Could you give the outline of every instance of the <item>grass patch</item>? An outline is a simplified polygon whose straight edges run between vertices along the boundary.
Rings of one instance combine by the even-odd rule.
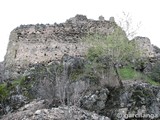
[[[25,77],[21,77],[21,78],[14,80],[12,83],[13,86],[19,85],[23,85],[24,81],[25,81]]]
[[[152,85],[160,86],[160,83],[158,82],[156,82],[146,75],[145,75],[142,73],[138,72],[133,69],[129,67],[125,67],[120,69],[119,68],[119,73],[122,80],[135,80],[135,79],[139,80],[143,80]]]
[[[120,69],[119,68],[119,72],[121,79],[126,80],[128,80],[140,77],[140,73],[129,67],[125,67]]]
[[[153,85],[160,86],[160,83],[153,80],[149,78],[148,77],[147,82]]]

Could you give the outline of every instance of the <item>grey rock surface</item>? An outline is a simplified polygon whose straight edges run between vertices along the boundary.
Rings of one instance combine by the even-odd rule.
[[[8,114],[8,115],[3,117],[2,119],[5,120],[83,120],[111,120],[107,117],[98,115],[98,114],[81,109],[75,106],[61,106],[57,108],[48,109],[44,108],[44,101],[42,100],[40,101],[34,101],[30,103],[25,105],[24,107],[20,108],[17,112]]]

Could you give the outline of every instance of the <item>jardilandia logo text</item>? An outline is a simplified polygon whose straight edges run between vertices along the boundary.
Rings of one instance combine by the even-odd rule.
[[[146,118],[151,119],[158,118],[158,114],[124,114],[118,113],[117,116],[117,118],[122,118],[126,119],[131,118]]]

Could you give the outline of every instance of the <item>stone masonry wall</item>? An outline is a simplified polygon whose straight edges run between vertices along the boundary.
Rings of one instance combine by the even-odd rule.
[[[14,68],[15,70],[19,68],[22,68],[29,65],[29,64],[33,64],[43,62],[48,62],[52,60],[56,60],[59,61],[64,54],[68,54],[72,56],[84,56],[87,48],[87,45],[82,42],[82,38],[88,34],[92,34],[96,33],[105,34],[107,35],[112,33],[113,32],[116,25],[114,22],[103,20],[104,21],[98,20],[91,20],[86,18],[88,17],[81,15],[76,15],[75,17],[71,18],[64,23],[57,24],[51,25],[47,24],[47,25],[40,24],[34,25],[22,25],[13,30],[10,35],[8,47],[7,52],[5,58],[5,67],[8,68]]]
[[[155,54],[153,46],[151,43],[149,38],[145,37],[142,37],[138,36],[133,39],[133,40],[136,44],[138,48],[136,49],[139,49],[141,52],[140,53],[142,57],[155,57]]]

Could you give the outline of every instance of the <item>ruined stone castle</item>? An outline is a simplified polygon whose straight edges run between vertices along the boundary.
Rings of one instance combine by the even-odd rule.
[[[153,46],[151,43],[149,38],[145,37],[142,37],[138,36],[136,37],[131,41],[134,41],[136,43],[137,47],[138,50],[141,51],[140,54],[142,57],[152,57],[156,56],[156,52],[155,54]]]
[[[96,33],[101,34],[108,35],[114,32],[115,27],[118,25],[114,22],[114,18],[112,17],[107,21],[102,17],[104,16],[99,17],[99,20],[95,20],[87,19],[87,17],[82,15],[76,15],[76,16],[67,20],[66,22],[58,24],[49,25],[49,24],[45,25],[41,24],[33,25],[20,25],[22,26],[16,28],[12,31],[10,35],[8,47],[4,62],[5,66],[5,68],[9,70],[14,69],[13,71],[17,71],[19,68],[23,68],[31,64],[41,63],[43,62],[58,61],[61,59],[64,54],[67,54],[72,56],[76,56],[83,57],[86,53],[88,46],[81,39],[89,34],[94,34]],[[149,55],[149,53],[153,53],[149,39],[141,39],[137,38],[138,44],[140,44],[140,48],[147,48],[147,54],[145,55]]]
[[[105,34],[109,34],[113,32],[115,23],[108,21],[99,21],[87,19],[87,16],[78,15],[68,20],[64,23],[51,25],[44,25],[40,24],[34,25],[22,25],[11,32],[6,56],[5,57],[5,63],[6,67],[18,66],[21,67],[30,63],[33,64],[43,62],[48,62],[52,60],[60,60],[61,58],[64,54],[68,54],[72,56],[82,56],[85,54],[87,47],[88,46],[81,41],[82,37],[83,37],[88,34],[98,33]]]

